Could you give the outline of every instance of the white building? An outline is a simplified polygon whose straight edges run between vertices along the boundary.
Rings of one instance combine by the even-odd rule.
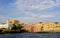
[[[8,19],[6,24],[0,24],[0,28],[2,28],[11,29],[13,25],[9,24],[9,23]]]

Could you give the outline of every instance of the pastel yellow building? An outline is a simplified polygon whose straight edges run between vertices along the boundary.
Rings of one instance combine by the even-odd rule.
[[[43,27],[43,31],[46,32],[53,32],[54,30],[55,25],[54,22],[45,22]]]
[[[54,22],[45,22],[43,27],[43,31],[46,32],[60,32],[60,24],[58,22],[57,24]]]
[[[59,22],[57,23],[55,22],[54,32],[60,32],[60,23]]]

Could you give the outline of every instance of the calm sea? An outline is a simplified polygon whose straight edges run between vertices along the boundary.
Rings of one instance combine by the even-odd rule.
[[[60,33],[18,33],[16,34],[0,34],[0,38],[60,38]]]

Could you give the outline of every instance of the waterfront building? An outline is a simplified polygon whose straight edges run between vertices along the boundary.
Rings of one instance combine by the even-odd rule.
[[[55,24],[54,31],[56,32],[60,32],[60,23],[58,22],[54,22]]]
[[[29,32],[33,32],[31,30],[32,27],[30,23],[26,24],[24,24],[23,27],[23,29]]]
[[[55,22],[45,22],[43,28],[44,33],[45,32],[49,32],[54,31],[55,24],[53,23]]]
[[[4,24],[0,24],[0,30],[2,28],[7,29],[11,29],[13,27],[9,22],[9,20],[6,20],[8,21]]]
[[[60,32],[60,23],[58,22],[45,22],[43,27],[43,31],[46,32]]]
[[[30,32],[60,32],[60,23],[58,22],[59,23],[55,22],[49,21],[51,22],[44,22],[32,23],[26,24],[24,27],[24,29],[29,31]]]
[[[33,31],[34,32],[41,32],[42,30],[43,23],[34,23],[33,26],[34,24],[33,28],[34,26]]]

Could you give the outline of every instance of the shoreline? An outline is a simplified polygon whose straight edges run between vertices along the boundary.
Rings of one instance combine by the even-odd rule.
[[[34,33],[41,34],[56,34],[56,33],[60,34],[60,32],[7,32],[9,33],[5,32],[6,33],[0,32],[0,34],[14,34],[25,33],[32,33],[36,34]]]

